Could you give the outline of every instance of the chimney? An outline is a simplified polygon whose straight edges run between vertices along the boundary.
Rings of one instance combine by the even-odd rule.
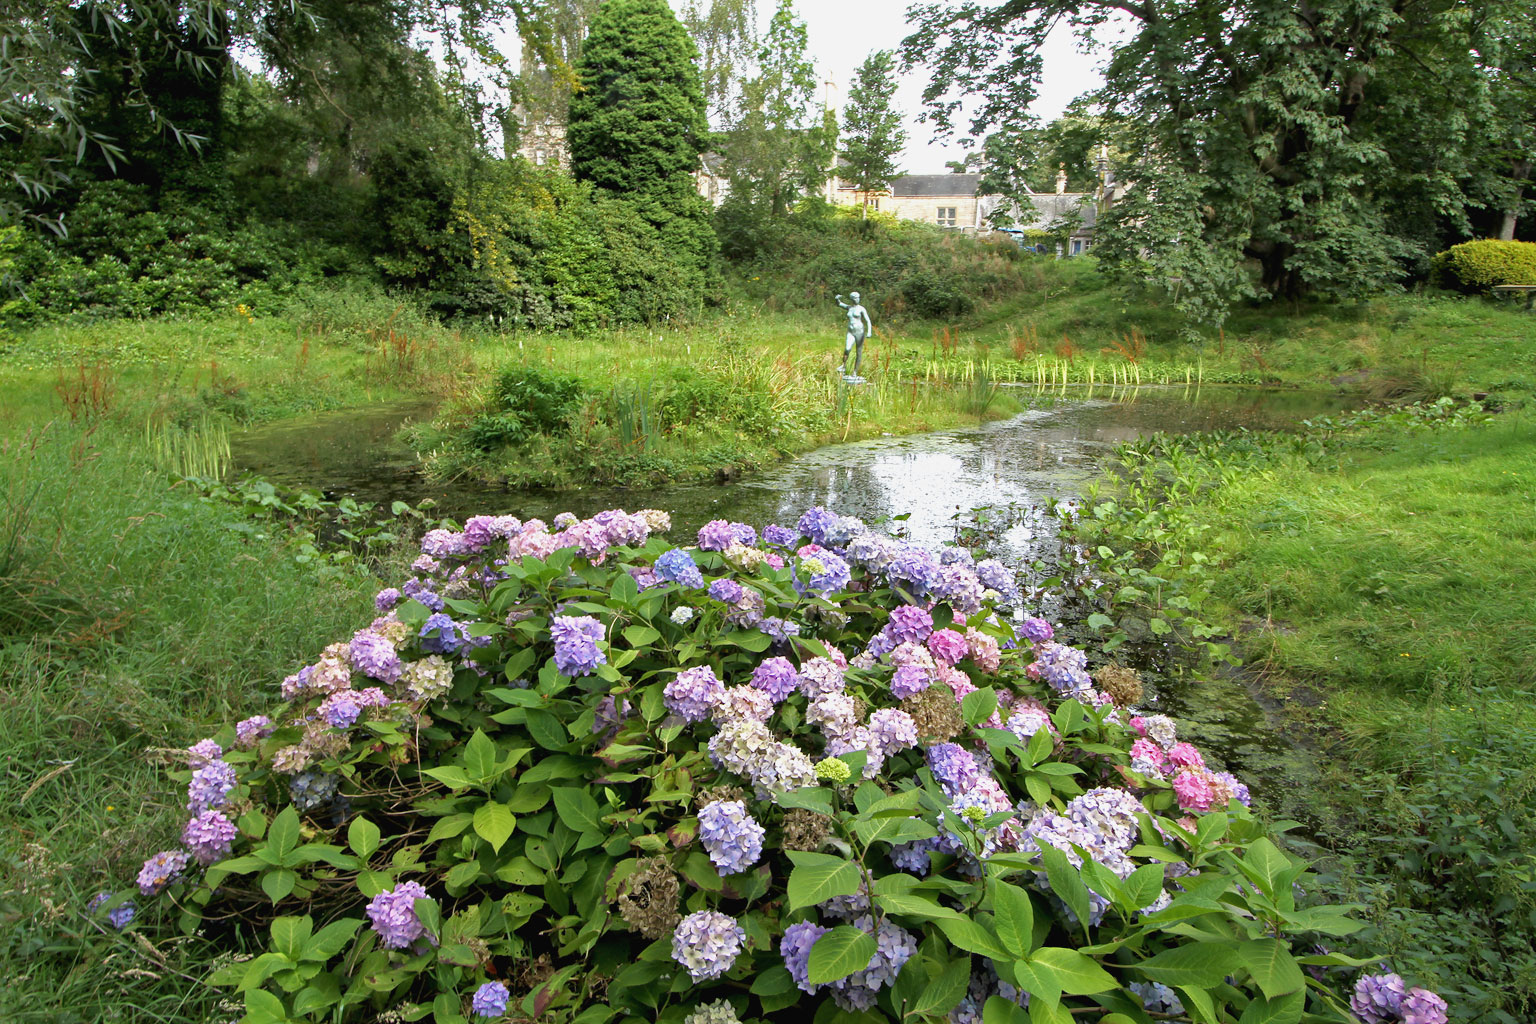
[[[1067,176],[1064,163],[1059,165],[1056,181],[1056,194],[1060,195],[1065,193],[1067,184]]]

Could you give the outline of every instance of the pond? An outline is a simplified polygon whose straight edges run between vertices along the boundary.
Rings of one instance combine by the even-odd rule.
[[[680,484],[640,490],[611,487],[512,492],[471,481],[429,481],[419,473],[414,456],[392,439],[404,424],[431,417],[430,405],[399,406],[314,415],[250,431],[232,441],[236,467],[284,484],[322,489],[329,496],[381,502],[434,500],[439,513],[457,518],[484,512],[548,518],[563,510],[586,516],[608,508],[658,507],[672,512],[675,534],[681,538],[712,518],[791,525],[804,509],[817,504],[873,522],[906,516],[888,526],[924,543],[950,543],[978,514],[998,520],[991,550],[1017,565],[1042,565],[1035,575],[1047,574],[1063,555],[1049,503],[1075,500],[1098,473],[1099,460],[1116,444],[1158,431],[1184,433],[1215,429],[1287,429],[1309,418],[1343,412],[1359,403],[1338,394],[1214,387],[1201,389],[1143,388],[1108,395],[1079,389],[1044,393],[1021,387],[1017,394],[1031,407],[1017,416],[978,427],[828,446],[750,478],[726,484]],[[1309,768],[1270,710],[1260,705],[1238,674],[1200,682],[1180,677],[1150,680],[1149,703],[1180,720],[1189,736],[1244,777],[1276,809],[1283,809],[1284,784]]]

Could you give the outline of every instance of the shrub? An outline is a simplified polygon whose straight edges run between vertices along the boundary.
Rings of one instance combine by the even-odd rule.
[[[1487,239],[1462,243],[1436,255],[1431,264],[1432,276],[1436,284],[1468,292],[1485,292],[1497,285],[1536,284],[1536,243]]]
[[[497,378],[489,407],[471,423],[467,439],[473,447],[488,450],[520,442],[535,434],[558,435],[568,432],[571,418],[583,398],[584,388],[578,378],[537,367],[517,365],[503,370]]]
[[[1334,982],[1302,973],[1361,963],[1335,954],[1292,955],[1292,938],[1346,934],[1358,927],[1341,907],[1297,905],[1310,876],[1245,809],[1246,789],[1231,776],[1211,772],[1165,717],[1136,717],[1093,688],[1079,651],[1052,642],[1048,623],[993,614],[1020,598],[1009,570],[870,533],[860,522],[811,509],[794,530],[712,521],[687,550],[664,541],[665,513],[608,511],[585,521],[474,517],[462,533],[428,532],[419,577],[378,595],[379,619],[282,683],[284,705],[221,730],[187,751],[189,821],[181,847],[153,855],[138,877],[142,894],[167,894],[188,932],[215,918],[263,928],[270,948],[211,977],[243,994],[248,1022],[500,1017],[513,999],[517,1015],[571,1021],[786,1021],[979,1019],[1064,1022],[1112,1013],[1140,1024],[1196,1006],[1202,1019],[1347,1019]]]

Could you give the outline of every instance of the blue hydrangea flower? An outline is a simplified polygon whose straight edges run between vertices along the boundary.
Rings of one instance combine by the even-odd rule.
[[[590,616],[556,616],[550,625],[550,633],[554,643],[556,668],[561,674],[574,678],[589,675],[600,665],[606,663],[606,656],[598,647],[596,643],[604,637],[604,628],[601,622]]]
[[[724,686],[708,666],[696,666],[682,671],[664,686],[664,704],[669,710],[690,722],[700,722],[706,720],[715,706],[724,695]]]
[[[763,531],[763,539],[768,545],[777,547],[786,548],[792,546],[800,536],[794,531],[778,525],[768,525]]]
[[[418,634],[421,640],[421,647],[431,653],[450,655],[459,651],[469,639],[463,626],[456,622],[446,614],[439,612],[428,617]]]
[[[720,578],[711,582],[708,589],[709,597],[727,604],[733,604],[741,598],[743,591],[742,586],[734,580],[727,578]]]
[[[698,813],[700,840],[721,877],[743,872],[756,864],[761,856],[765,829],[748,814],[745,803],[739,800],[723,801],[717,800],[704,805]]]
[[[655,563],[655,573],[663,579],[688,588],[699,588],[704,586],[704,578],[697,565],[687,551],[675,547],[659,556]]]
[[[803,595],[809,592],[824,594],[843,589],[850,582],[850,570],[846,561],[830,551],[824,550],[799,560],[794,568],[793,579],[796,590]]]
[[[824,543],[826,529],[831,526],[837,517],[832,513],[821,507],[817,506],[806,511],[798,520],[797,527],[801,534],[818,544]]]
[[[471,1001],[471,1011],[478,1016],[488,1018],[504,1016],[511,992],[504,983],[497,981],[485,983],[478,988]]]
[[[771,657],[760,663],[754,670],[751,682],[753,686],[763,691],[776,703],[781,702],[797,689],[798,681],[798,672],[792,663],[783,657]]]
[[[690,914],[682,919],[674,929],[672,945],[672,958],[688,970],[691,978],[696,982],[720,977],[729,970],[742,950],[745,939],[745,930],[732,919],[716,911],[704,910]]]

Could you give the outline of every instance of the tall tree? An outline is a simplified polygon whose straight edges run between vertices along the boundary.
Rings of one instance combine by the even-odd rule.
[[[743,86],[737,114],[725,141],[733,196],[767,208],[775,217],[784,214],[801,195],[817,191],[826,181],[834,153],[836,134],[835,117],[829,109],[819,109],[816,102],[819,80],[814,62],[809,58],[806,25],[794,15],[792,0],[781,0],[757,56],[757,74]]]
[[[703,95],[695,62],[697,49],[665,0],[607,0],[596,14],[576,68],[580,87],[571,104],[567,137],[574,176],[628,201],[661,233],[663,241],[700,275],[694,284],[701,290],[717,247],[707,204],[697,191],[695,175],[709,140]]]
[[[896,161],[906,141],[901,112],[893,107],[893,98],[897,87],[894,52],[882,50],[871,53],[860,66],[849,91],[849,101],[844,110],[844,139],[840,175],[862,193],[887,190],[899,172]]]
[[[1040,80],[1042,43],[1054,25],[1065,23],[1091,38],[1112,19],[1130,22],[1131,37],[1113,51],[1100,99],[1139,127],[1124,179],[1147,194],[1178,195],[1190,208],[1182,217],[1136,218],[1128,207],[1107,219],[1100,255],[1125,270],[1189,261],[1179,248],[1202,245],[1231,259],[1233,271],[1201,275],[1233,296],[1247,287],[1237,265],[1252,261],[1263,295],[1361,295],[1390,285],[1445,240],[1470,230],[1468,211],[1491,200],[1470,192],[1484,149],[1475,126],[1512,116],[1491,106],[1489,83],[1504,71],[1487,66],[1497,36],[1530,7],[1524,0],[1189,0],[969,0],[916,7],[918,30],[903,43],[904,60],[934,70],[925,98],[940,129],[952,129],[967,97],[976,97],[969,128],[978,138],[996,130],[1020,130]]]
[[[699,50],[699,64],[703,91],[712,124],[721,127],[727,126],[738,101],[741,85],[758,49],[756,0],[689,0],[680,16]]]

